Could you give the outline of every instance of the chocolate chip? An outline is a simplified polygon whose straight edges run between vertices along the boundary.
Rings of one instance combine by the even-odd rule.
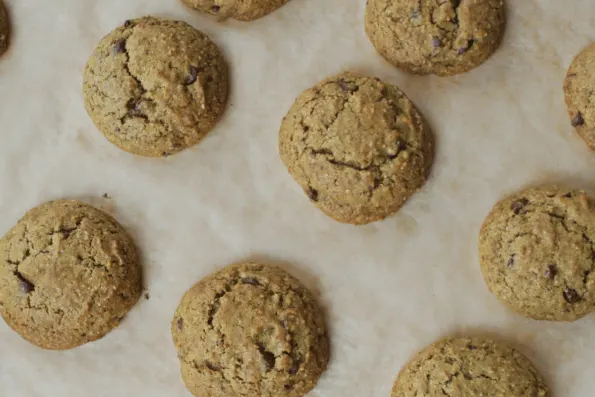
[[[457,54],[460,55],[464,54],[467,50],[466,48],[460,48],[457,50]]]
[[[467,41],[467,45],[466,47],[462,47],[457,50],[457,54],[460,55],[461,55],[469,50],[473,45],[475,41],[472,39],[471,39]]]
[[[522,210],[529,202],[527,199],[523,198],[521,199],[516,201],[512,203],[511,207],[512,211],[516,214],[519,214]]]
[[[182,330],[184,326],[184,322],[183,318],[179,317],[181,318],[178,318],[177,323],[177,327],[180,332]]]
[[[132,24],[131,20],[126,20],[124,23],[124,27],[128,27],[132,25]]]
[[[432,41],[432,44],[434,48],[437,48],[442,46],[442,43],[440,39],[436,37],[434,37]]]
[[[399,152],[403,151],[407,149],[407,144],[403,139],[399,138],[396,143],[397,148],[398,152]]]
[[[259,346],[259,350],[262,356],[266,370],[268,371],[272,370],[275,366],[276,360],[276,358],[274,354],[268,351],[264,350],[264,348]]]
[[[583,117],[580,111],[579,110],[572,120],[571,123],[573,127],[576,127],[584,125],[585,122]]]
[[[293,385],[291,384],[285,384],[284,387],[285,390],[291,390],[293,389]]]
[[[106,193],[104,193],[103,196],[103,198],[108,199],[111,197]]]
[[[258,280],[257,280],[253,278],[243,278],[242,281],[243,284],[246,284],[255,286],[259,286],[261,285]]]
[[[195,67],[191,65],[189,68],[189,73],[184,82],[185,85],[190,85],[196,82],[198,74],[198,69]]]
[[[147,300],[151,299],[150,298],[150,297],[149,293],[145,293],[144,295],[144,299]]]
[[[34,291],[35,287],[32,283],[27,280],[19,273],[17,276],[19,280],[19,286],[22,293],[28,294]]]
[[[217,5],[213,5],[211,8],[211,11],[216,13],[220,11],[221,7]]]
[[[126,52],[126,40],[124,39],[119,39],[114,43],[112,51],[115,54],[123,53]]]
[[[346,91],[350,91],[347,82],[345,80],[341,79],[338,83],[342,90],[348,92]]]
[[[549,264],[545,272],[544,273],[544,277],[549,278],[547,279],[553,280],[557,274],[557,266],[554,264]]]
[[[571,198],[572,196],[572,192],[569,192],[565,194],[562,196],[565,198]]]
[[[512,267],[514,265],[515,261],[516,254],[513,254],[509,259],[507,263],[508,268],[509,267]]]
[[[576,290],[569,288],[567,288],[563,293],[564,298],[568,303],[573,304],[579,302],[581,299],[581,297]]]
[[[318,191],[312,188],[313,187],[308,187],[307,194],[309,198],[313,201],[318,201]]]

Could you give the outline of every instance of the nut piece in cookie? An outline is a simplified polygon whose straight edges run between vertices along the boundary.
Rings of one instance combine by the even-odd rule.
[[[448,338],[431,345],[415,356],[400,372],[392,390],[391,397],[430,397],[439,396],[462,397],[480,396],[501,397],[549,397],[549,391],[542,376],[538,372],[530,360],[520,352],[504,344],[488,339],[474,337],[472,338]]]
[[[512,195],[497,203],[484,222],[479,239],[479,251],[481,267],[487,285],[491,292],[506,305],[520,314],[537,320],[572,321],[579,319],[595,309],[595,207],[584,191],[563,189],[550,186],[529,189]]]
[[[593,69],[595,66],[595,42],[588,46],[575,57],[568,71],[564,84],[565,101],[568,109],[570,123],[591,150],[595,150],[595,105],[592,101],[592,94],[595,89],[595,72]]]
[[[329,216],[341,222],[355,224],[365,224],[383,219],[397,211],[407,199],[423,186],[429,174],[434,155],[434,138],[423,117],[413,104],[398,87],[383,82],[378,79],[350,73],[343,73],[327,79],[302,93],[297,99],[282,122],[279,135],[279,150],[281,158],[292,176],[302,188],[313,204]]]
[[[109,141],[124,150],[137,155],[153,157],[163,157],[174,154],[199,142],[217,123],[224,111],[228,95],[229,76],[227,66],[218,48],[206,35],[183,22],[147,17],[134,20],[128,20],[101,40],[89,60],[84,71],[83,90],[86,110],[97,127]]]
[[[329,343],[322,312],[311,293],[296,279],[280,268],[253,263],[245,263],[230,266],[216,272],[201,280],[184,295],[174,315],[171,328],[172,336],[178,352],[183,380],[191,393],[198,397],[208,396],[213,397],[301,397],[312,389],[327,366],[329,355]]]
[[[366,8],[365,29],[370,40],[376,49],[385,59],[398,68],[417,74],[431,74],[446,76],[467,72],[485,62],[497,49],[501,41],[505,25],[505,0],[421,0],[417,1],[405,0],[368,0]]]
[[[59,350],[70,349],[101,338],[118,325],[121,320],[139,299],[141,288],[141,272],[137,251],[131,238],[121,226],[109,215],[84,203],[68,200],[58,200],[41,205],[29,211],[0,241],[0,313],[8,325],[29,342],[46,349]]]
[[[230,18],[242,21],[252,21],[265,16],[276,10],[285,4],[289,0],[252,0],[248,1],[228,0],[181,0],[184,4],[198,11],[216,16],[221,21]]]

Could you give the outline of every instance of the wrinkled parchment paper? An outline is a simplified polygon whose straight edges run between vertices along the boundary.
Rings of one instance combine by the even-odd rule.
[[[488,334],[508,341],[531,357],[550,382],[554,396],[583,397],[594,395],[595,314],[573,324],[538,323],[511,313],[487,291],[478,267],[477,234],[483,219],[497,199],[524,186],[545,182],[567,183],[594,191],[595,155],[573,134],[563,100],[562,83],[571,58],[595,37],[595,4],[591,1],[509,0],[509,23],[503,47],[486,64],[471,72],[454,78],[414,77],[392,68],[376,54],[363,31],[364,0],[293,0],[276,12],[254,23],[217,22],[192,12],[174,0],[5,0],[12,16],[14,33],[11,50],[0,62],[0,234],[4,233],[30,208],[49,199],[68,197],[83,199],[112,213],[135,237],[143,256],[148,299],[142,299],[117,329],[101,340],[67,352],[45,351],[25,343],[0,320],[0,396],[15,397],[189,396],[180,379],[178,362],[168,327],[183,292],[203,276],[228,263],[249,259],[281,264],[316,292],[327,313],[332,340],[332,362],[311,397],[388,397],[398,369],[419,349],[443,336],[455,333]],[[439,145],[432,179],[396,216],[362,228],[338,224],[313,207],[287,173],[277,154],[277,132],[281,119],[301,90],[345,68],[373,75],[399,85],[420,108],[433,126]],[[221,47],[230,64],[233,84],[229,108],[219,126],[197,147],[163,160],[133,157],[108,143],[96,130],[82,107],[81,72],[98,39],[125,20],[147,14],[184,20],[207,33]]]

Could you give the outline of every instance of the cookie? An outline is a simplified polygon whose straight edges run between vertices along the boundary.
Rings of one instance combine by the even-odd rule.
[[[125,151],[142,156],[156,157],[174,154],[199,142],[216,124],[224,110],[228,94],[228,72],[226,64],[217,46],[204,34],[183,22],[145,17],[126,22],[102,39],[89,60],[84,73],[83,91],[86,109],[95,124],[108,140]]]
[[[399,68],[415,74],[431,74],[446,76],[467,72],[485,62],[497,49],[501,41],[505,25],[505,7],[504,0],[421,0],[417,1],[405,0],[367,0],[365,26],[367,35],[378,52],[389,62]]]
[[[529,189],[512,195],[497,203],[485,221],[480,233],[479,248],[481,267],[485,280],[491,292],[510,308],[523,315],[537,320],[574,321],[595,310],[595,204],[583,191],[563,189],[551,186]]]
[[[70,349],[101,338],[118,325],[120,321],[139,299],[141,288],[141,271],[135,246],[127,233],[113,218],[101,211],[81,202],[68,200],[58,200],[41,205],[29,211],[0,241],[0,313],[8,325],[29,342],[46,349],[59,350]]]
[[[208,13],[217,16],[220,20],[224,20],[230,18],[242,21],[251,21],[262,17],[274,11],[284,5],[288,0],[224,0],[182,0],[187,6],[204,13]]]
[[[435,343],[416,355],[401,371],[392,390],[391,397],[481,397],[548,397],[549,392],[544,380],[527,357],[509,346],[492,340],[479,338],[451,338]]]
[[[300,95],[283,120],[279,136],[279,151],[282,160],[295,180],[299,183],[313,204],[329,216],[340,222],[355,224],[363,224],[383,219],[397,211],[412,194],[422,187],[426,180],[433,160],[434,146],[433,135],[421,114],[400,89],[377,79],[349,73],[343,73],[325,80]]]
[[[8,45],[10,27],[7,13],[4,4],[2,0],[0,0],[0,55],[7,51]]]
[[[176,311],[172,324],[172,336],[178,352],[183,380],[190,392],[196,396],[226,397],[301,397],[313,388],[326,368],[329,356],[329,344],[322,313],[310,292],[297,280],[279,268],[252,263],[244,263],[227,267],[203,279],[186,293]]]
[[[595,150],[595,104],[592,103],[592,94],[595,88],[595,72],[592,70],[595,65],[595,43],[592,43],[575,57],[568,71],[564,84],[565,100],[572,125],[591,150]]]

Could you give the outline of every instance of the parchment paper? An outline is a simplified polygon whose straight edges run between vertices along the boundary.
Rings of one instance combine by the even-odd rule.
[[[595,157],[572,131],[563,100],[562,83],[571,58],[595,37],[595,3],[588,0],[509,0],[509,22],[504,44],[494,57],[475,71],[454,78],[414,77],[392,68],[376,54],[363,31],[364,0],[293,0],[276,12],[254,23],[220,23],[190,11],[174,0],[5,0],[12,16],[14,33],[11,50],[0,62],[0,234],[4,233],[30,208],[47,200],[64,197],[80,198],[108,210],[133,233],[143,256],[148,300],[142,299],[120,326],[102,340],[67,352],[45,351],[28,344],[0,321],[0,396],[17,397],[190,396],[183,386],[169,328],[173,312],[186,289],[205,275],[229,263],[249,259],[282,264],[317,293],[327,313],[332,340],[332,362],[311,397],[388,397],[397,372],[412,354],[441,337],[455,333],[488,334],[508,341],[530,356],[549,380],[554,396],[583,397],[594,395],[595,314],[573,324],[535,323],[510,312],[489,293],[479,271],[476,239],[482,221],[497,199],[524,186],[546,182],[562,182],[592,190],[595,185]],[[350,68],[398,84],[429,119],[438,139],[437,158],[431,180],[398,214],[384,221],[359,228],[335,223],[312,206],[288,174],[277,154],[277,133],[280,121],[298,94],[325,77]],[[222,48],[231,67],[233,85],[229,108],[219,126],[197,147],[163,160],[136,158],[109,144],[97,131],[82,106],[81,76],[86,60],[101,37],[127,19],[149,14],[185,20],[208,34]]]

